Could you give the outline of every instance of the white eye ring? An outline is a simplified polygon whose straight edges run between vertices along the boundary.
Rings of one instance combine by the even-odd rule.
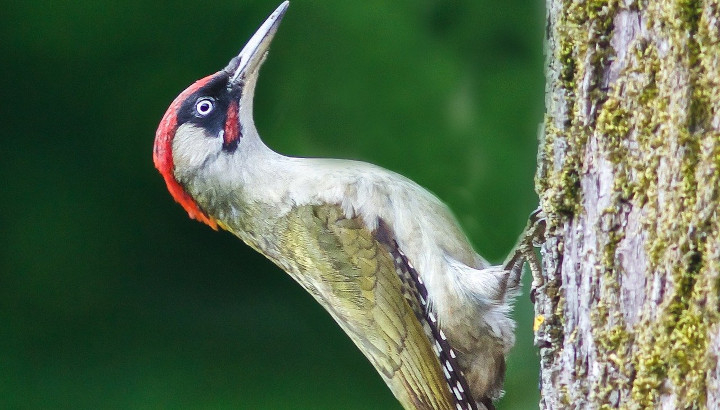
[[[213,111],[214,107],[214,99],[207,97],[199,99],[196,103],[195,108],[198,115],[203,117],[209,115]]]

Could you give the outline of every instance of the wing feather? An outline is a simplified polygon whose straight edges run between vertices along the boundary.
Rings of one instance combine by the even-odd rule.
[[[417,302],[417,289],[412,289],[400,278],[395,260],[388,246],[377,239],[360,218],[346,218],[338,205],[297,206],[276,229],[281,241],[279,248],[292,253],[275,261],[292,276],[321,303],[375,367],[403,406],[408,409],[455,409],[455,400],[447,384],[443,370],[422,323],[422,311]]]

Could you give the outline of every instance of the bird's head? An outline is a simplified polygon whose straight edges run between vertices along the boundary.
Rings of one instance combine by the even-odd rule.
[[[252,109],[254,92],[259,70],[266,57],[270,43],[289,4],[286,0],[271,14],[236,57],[222,70],[199,80],[183,91],[171,104],[164,116],[156,133],[153,155],[155,165],[164,178],[169,191],[176,201],[182,205],[191,217],[207,224],[216,230],[217,223],[188,191],[188,182],[195,175],[219,161],[229,163],[229,159],[245,148],[244,136],[258,136],[254,125]]]

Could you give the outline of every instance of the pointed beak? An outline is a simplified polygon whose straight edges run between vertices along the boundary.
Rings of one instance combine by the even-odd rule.
[[[230,75],[230,84],[237,85],[243,83],[248,76],[257,72],[267,54],[270,44],[289,5],[289,1],[284,1],[266,20],[260,27],[247,43],[240,53],[232,59],[224,71]]]

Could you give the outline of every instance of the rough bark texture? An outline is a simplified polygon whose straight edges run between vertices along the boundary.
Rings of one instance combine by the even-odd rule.
[[[541,352],[541,408],[720,408],[720,214],[720,7],[717,0],[650,0],[644,1],[548,0],[547,29],[547,113],[540,150],[537,188],[548,223],[546,241],[542,249],[544,260],[544,284],[536,290],[536,342]]]

